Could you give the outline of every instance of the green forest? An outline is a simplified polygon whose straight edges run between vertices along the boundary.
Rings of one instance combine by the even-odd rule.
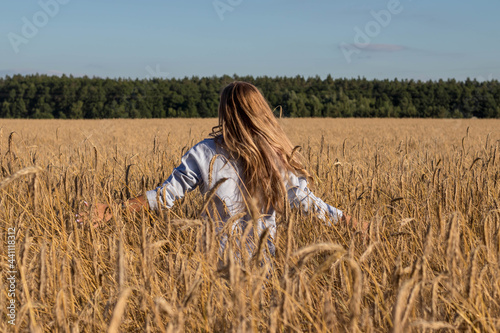
[[[266,97],[277,116],[292,117],[369,117],[500,118],[500,84],[496,80],[481,82],[469,79],[465,81],[448,80],[430,81],[398,80],[336,79],[329,76],[324,79],[318,77],[281,77],[223,76],[162,79],[110,79],[66,76],[28,75],[16,75],[0,78],[0,118],[57,118],[64,119],[125,118],[204,117],[216,117],[220,90],[233,80],[247,81],[257,86]]]

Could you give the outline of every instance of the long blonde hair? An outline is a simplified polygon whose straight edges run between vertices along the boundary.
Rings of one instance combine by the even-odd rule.
[[[278,211],[282,211],[284,199],[287,195],[283,177],[287,175],[287,171],[310,178],[301,161],[297,152],[279,124],[267,101],[255,86],[246,82],[234,81],[223,89],[221,94],[218,112],[219,116],[219,125],[213,128],[211,135],[241,163],[247,195],[255,199],[258,205],[266,212],[272,207]]]

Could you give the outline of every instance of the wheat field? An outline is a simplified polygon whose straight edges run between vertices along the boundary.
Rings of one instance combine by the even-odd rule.
[[[276,255],[267,263],[247,257],[235,260],[233,255],[219,256],[219,242],[212,223],[199,218],[206,199],[195,190],[166,212],[124,213],[116,203],[163,183],[188,148],[207,136],[218,121],[214,119],[154,120],[0,120],[0,217],[1,253],[0,330],[6,332],[247,332],[434,332],[500,332],[500,120],[340,119],[280,119],[293,144],[301,146],[306,164],[314,179],[313,191],[326,202],[371,225],[365,236],[343,225],[327,226],[316,218],[291,211],[277,217]],[[100,228],[75,223],[75,214],[85,209],[82,201],[112,203],[114,219]],[[15,326],[8,304],[15,304]],[[9,278],[15,267],[15,279]]]

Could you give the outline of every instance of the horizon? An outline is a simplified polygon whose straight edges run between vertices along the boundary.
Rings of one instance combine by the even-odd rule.
[[[437,83],[440,81],[446,82],[455,81],[458,83],[464,83],[468,81],[476,82],[480,83],[485,82],[499,82],[500,80],[495,78],[486,79],[482,78],[474,78],[468,77],[462,80],[458,80],[454,78],[447,78],[431,79],[425,80],[409,78],[375,78],[369,79],[365,77],[334,77],[329,74],[325,77],[322,77],[318,75],[310,76],[299,75],[291,76],[275,76],[263,75],[257,76],[247,75],[228,74],[205,76],[194,75],[181,77],[148,77],[144,78],[118,77],[103,77],[94,75],[92,76],[87,75],[77,76],[65,73],[59,74],[35,73],[24,74],[16,73],[11,75],[7,74],[0,76],[0,79],[12,78],[16,76],[28,77],[33,76],[41,76],[62,78],[64,77],[69,78],[111,80],[141,81],[146,80],[178,80],[198,78],[199,79],[207,78],[209,79],[214,77],[219,78],[226,76],[233,78],[236,76],[239,78],[243,78],[247,76],[251,76],[255,79],[263,78],[267,77],[271,79],[284,78],[290,79],[291,78],[301,77],[305,80],[319,78],[324,82],[330,75],[332,80],[356,80],[379,81],[387,81],[392,82],[396,81],[403,82],[408,82]]]

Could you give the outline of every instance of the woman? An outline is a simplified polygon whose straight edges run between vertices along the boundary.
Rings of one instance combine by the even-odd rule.
[[[257,236],[268,228],[270,236],[268,240],[269,251],[274,254],[274,239],[276,228],[275,218],[276,212],[284,212],[286,203],[307,213],[312,213],[329,224],[341,221],[351,224],[351,219],[338,210],[315,196],[307,186],[307,181],[310,177],[297,155],[295,149],[278,123],[266,100],[256,87],[248,83],[235,81],[224,88],[220,96],[219,113],[219,125],[212,130],[211,137],[198,143],[183,156],[180,164],[162,185],[146,194],[126,201],[123,206],[132,211],[138,211],[144,208],[154,209],[171,208],[175,201],[183,197],[185,193],[199,187],[202,193],[211,192],[214,205],[208,205],[208,213],[213,221],[217,221],[216,231],[220,231],[228,220],[234,221],[230,227],[232,231],[238,230],[252,236],[254,230],[247,230],[247,224],[253,228],[252,213],[257,223]],[[97,204],[95,213],[98,221],[107,221],[112,217],[106,204]],[[253,252],[253,237],[247,237],[248,251]],[[221,249],[225,247],[225,241],[221,241]]]

